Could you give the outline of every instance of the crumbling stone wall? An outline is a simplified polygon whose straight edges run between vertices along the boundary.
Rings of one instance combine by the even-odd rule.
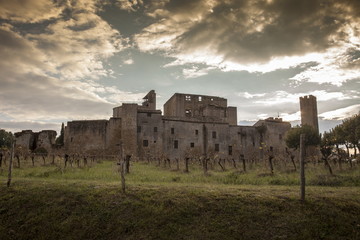
[[[16,139],[16,146],[19,147],[26,149],[33,150],[34,150],[34,142],[35,138],[34,137],[34,133],[31,131],[33,130],[24,130],[20,132],[18,132],[14,134]]]
[[[56,135],[57,135],[56,131],[52,130],[42,130],[44,131],[40,131],[37,135],[36,144],[36,148],[42,148],[46,149],[48,153],[52,152],[53,147],[55,144]]]
[[[43,148],[49,153],[53,151],[56,137],[57,133],[53,130],[45,130],[38,132],[33,132],[30,130],[22,130],[24,131],[15,133],[16,141],[16,147],[21,148],[25,150],[33,151],[39,148]]]

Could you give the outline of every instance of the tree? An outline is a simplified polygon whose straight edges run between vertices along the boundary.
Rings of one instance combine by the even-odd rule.
[[[324,132],[324,133],[321,137],[320,149],[322,156],[322,160],[323,158],[326,167],[328,167],[329,172],[332,176],[333,174],[333,172],[328,160],[330,156],[331,156],[333,152],[334,140],[333,134],[330,132]]]
[[[63,146],[64,144],[64,123],[62,123],[61,128],[60,134],[59,136],[55,141],[57,145]]]
[[[312,127],[308,125],[304,125],[302,126],[297,126],[293,128],[292,128],[288,131],[286,139],[286,143],[287,147],[292,148],[296,150],[300,147],[300,136],[301,134],[305,134],[305,146],[315,146],[320,144],[320,140],[321,140],[320,136],[316,130]]]
[[[355,158],[357,154],[357,150],[360,151],[360,114],[357,114],[343,121],[342,125],[344,129],[346,135],[345,136],[345,140],[351,145],[349,146],[354,148],[354,152]]]
[[[10,132],[5,131],[4,129],[0,129],[0,150],[1,148],[5,148],[7,149],[11,148],[11,145],[14,139],[14,137],[12,133]]]
[[[344,145],[347,147],[347,150],[348,150],[348,146],[346,144],[346,134],[342,125],[336,125],[331,131],[331,132],[333,136],[333,143],[335,146],[337,154],[336,154],[338,158],[338,161],[340,169],[342,169],[342,167],[343,155],[346,159],[346,157],[344,153],[345,151],[339,146]],[[347,152],[347,156],[349,153],[349,151],[348,151]],[[350,166],[352,165],[350,160]]]

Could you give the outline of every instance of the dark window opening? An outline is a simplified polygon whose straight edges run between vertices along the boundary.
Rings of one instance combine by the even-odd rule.
[[[192,148],[194,148],[194,143],[192,141],[190,144],[191,149]]]
[[[151,117],[151,113],[147,113],[147,117]]]
[[[178,149],[178,140],[174,140],[174,148],[177,149]]]
[[[153,142],[156,143],[156,141]]]
[[[148,147],[148,140],[143,140],[143,145],[144,147]]]
[[[279,140],[282,140],[282,134],[279,134]]]
[[[174,134],[174,128],[171,128],[171,134]]]
[[[232,146],[228,146],[228,155],[232,155]]]
[[[72,142],[73,141],[73,137],[71,137],[70,141]]]
[[[214,130],[212,133],[212,138],[216,138],[216,132]]]
[[[199,131],[198,133],[198,130],[195,130],[195,135],[198,135]]]
[[[215,151],[218,152],[219,152],[219,144],[215,144]]]
[[[138,126],[137,128],[137,132],[140,133],[141,131],[141,126]]]
[[[154,132],[157,132],[158,131],[157,127],[154,127]]]

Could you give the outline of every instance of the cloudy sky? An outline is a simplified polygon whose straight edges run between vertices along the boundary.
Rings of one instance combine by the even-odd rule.
[[[111,116],[113,107],[125,102],[140,102],[147,92],[153,89],[157,92],[157,108],[162,109],[163,104],[176,92],[221,96],[228,99],[228,104],[237,107],[239,124],[248,125],[259,119],[280,116],[296,125],[299,119],[299,97],[311,94],[317,96],[321,130],[329,129],[345,118],[360,111],[360,1],[356,0],[141,0],[80,0],[0,0],[0,128],[13,131],[24,129],[53,129],[59,131],[61,122],[84,119],[107,119]]]

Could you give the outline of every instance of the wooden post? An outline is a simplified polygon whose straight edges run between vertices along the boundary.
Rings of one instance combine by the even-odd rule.
[[[8,176],[7,187],[10,187],[12,178],[12,171],[13,159],[14,155],[15,141],[12,144],[12,148],[10,158],[9,167]]]
[[[304,202],[305,200],[305,171],[304,167],[305,157],[305,134],[301,134],[300,137],[300,186],[300,200]]]
[[[123,159],[120,164],[121,181],[122,191],[124,193],[126,192],[125,177],[125,162]]]

